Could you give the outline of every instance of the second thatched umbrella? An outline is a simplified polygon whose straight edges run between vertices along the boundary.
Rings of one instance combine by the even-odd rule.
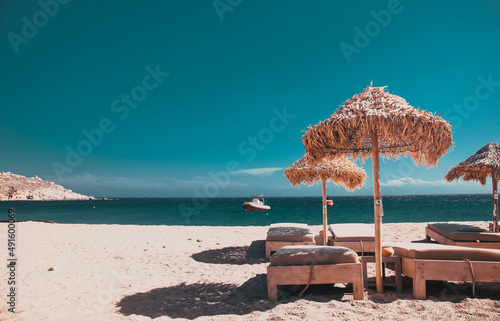
[[[382,273],[381,239],[382,203],[380,188],[379,156],[395,159],[402,155],[409,155],[415,162],[417,166],[424,164],[428,166],[436,165],[440,157],[445,154],[452,145],[452,137],[451,126],[439,116],[415,108],[407,103],[403,98],[385,92],[383,87],[374,87],[370,84],[363,92],[354,96],[345,102],[343,107],[326,120],[310,127],[302,138],[309,161],[313,161],[329,155],[334,156],[340,154],[352,154],[355,159],[372,157],[374,197],[375,239],[375,255],[377,292],[383,292]]]
[[[340,184],[350,190],[361,187],[366,177],[365,171],[352,162],[343,157],[333,158],[326,158],[310,164],[307,163],[304,156],[290,167],[285,170],[285,175],[292,184],[294,186],[304,183],[310,185],[322,181],[323,218],[323,244],[327,245],[327,231],[326,233],[327,219],[326,190],[326,182],[329,180],[336,184]]]
[[[449,172],[445,175],[445,179],[450,182],[456,180],[463,176],[463,180],[468,181],[470,180],[478,182],[482,185],[486,185],[486,178],[491,176],[492,182],[493,204],[493,232],[499,232],[498,217],[498,202],[497,183],[500,179],[500,144],[493,142],[481,147],[477,152],[466,159],[466,160],[451,168]]]

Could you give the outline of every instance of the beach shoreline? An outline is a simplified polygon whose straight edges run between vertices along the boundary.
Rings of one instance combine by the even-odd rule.
[[[198,226],[50,224],[39,222],[16,222],[15,226],[16,282],[16,314],[9,313],[6,301],[0,303],[0,320],[169,320],[173,319],[204,320],[358,320],[373,319],[404,320],[471,319],[496,320],[500,317],[500,285],[477,284],[478,298],[473,298],[470,284],[451,285],[442,281],[430,287],[427,301],[412,299],[411,284],[405,279],[403,294],[387,287],[386,293],[378,294],[371,288],[365,292],[365,300],[353,301],[351,288],[338,285],[334,287],[313,287],[300,299],[298,287],[286,289],[278,302],[267,301],[266,272],[268,261],[264,257],[264,243],[268,226]],[[384,223],[383,230],[383,242],[408,242],[425,240],[425,223]],[[9,251],[7,247],[8,223],[0,223],[0,256],[7,262]],[[0,288],[3,297],[7,298],[9,270],[4,268]],[[489,222],[468,222],[486,228]],[[311,226],[318,233],[322,226]]]

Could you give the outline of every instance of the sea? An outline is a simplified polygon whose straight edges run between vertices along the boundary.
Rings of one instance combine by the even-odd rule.
[[[252,200],[248,198],[234,198],[120,198],[77,201],[1,201],[0,221],[8,220],[8,213],[15,211],[15,221],[49,221],[57,223],[74,224],[166,225],[201,226],[266,226],[273,223],[291,222],[322,225],[322,197],[265,197],[265,203],[270,206],[271,210],[245,211],[242,207],[243,202]],[[459,195],[433,195],[387,196],[383,197],[383,223],[410,222],[465,221],[492,221],[492,196],[487,194],[461,194]],[[335,203],[328,207],[328,223],[373,223],[374,219],[373,196],[328,196]]]

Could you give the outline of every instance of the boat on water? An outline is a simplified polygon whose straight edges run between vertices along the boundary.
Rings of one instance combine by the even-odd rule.
[[[251,202],[244,202],[242,206],[246,211],[263,210],[269,210],[270,206],[264,204],[264,200],[263,195],[251,195],[253,198]]]

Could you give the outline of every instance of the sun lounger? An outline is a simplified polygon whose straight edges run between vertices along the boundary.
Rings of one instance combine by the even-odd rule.
[[[475,285],[476,282],[500,282],[500,250],[463,247],[429,243],[401,243],[392,245],[396,256],[400,256],[402,260],[402,274],[412,278],[413,280],[413,297],[419,299],[426,299],[426,280],[447,281],[454,281],[471,282]]]
[[[495,233],[479,227],[462,223],[429,223],[426,228],[426,236],[427,240],[433,239],[442,244],[451,245],[480,248],[500,249],[500,233]]]
[[[383,283],[384,287],[388,286],[392,286],[396,287],[398,293],[402,293],[403,288],[402,286],[401,263],[401,258],[393,253],[392,247],[389,246],[390,250],[386,250],[386,246],[383,245],[382,250],[382,273]],[[363,266],[363,274],[364,286],[366,289],[370,285],[376,286],[376,281],[375,277],[371,278],[368,277],[368,269],[367,267],[368,263],[375,263],[375,257],[370,255],[368,256],[361,256],[360,260]],[[386,276],[386,268],[394,271],[394,276]]]
[[[267,276],[268,296],[269,300],[278,300],[277,285],[299,285],[320,284],[353,283],[353,293],[355,301],[364,299],[363,284],[363,273],[361,264],[356,253],[348,248],[327,246],[285,246],[272,255],[270,259],[270,264],[267,269]]]
[[[316,244],[313,233],[310,229],[307,224],[287,223],[279,223],[277,224],[271,224],[267,234],[266,243],[266,258],[270,258],[271,254],[277,251],[281,248],[285,246],[292,245],[314,245]]]
[[[329,224],[329,230],[331,234],[328,238],[329,245],[347,247],[362,255],[368,252],[375,252],[375,240],[374,225],[372,224],[352,223],[350,224]]]

